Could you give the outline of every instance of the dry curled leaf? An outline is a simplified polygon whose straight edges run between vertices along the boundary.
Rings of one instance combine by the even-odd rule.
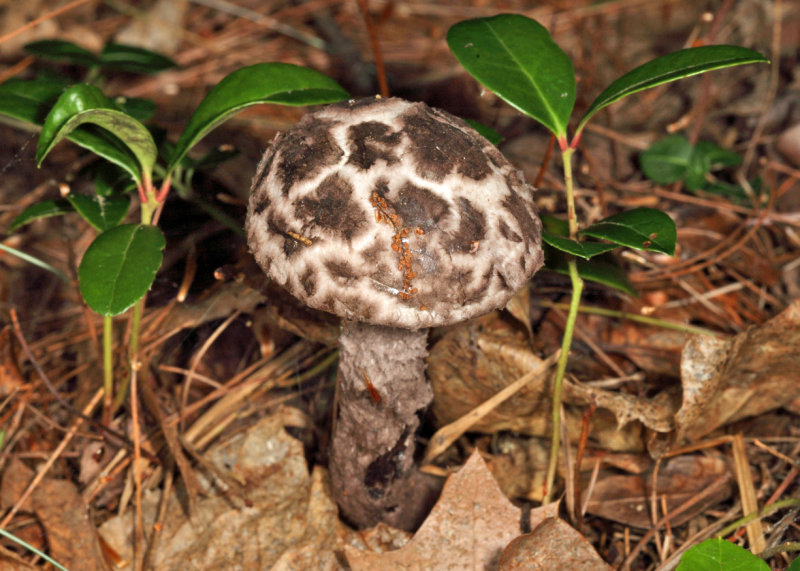
[[[406,546],[398,550],[385,553],[364,552],[348,546],[344,551],[353,571],[383,569],[495,569],[500,555],[505,545],[520,533],[521,510],[511,504],[503,494],[480,455],[476,450],[464,466],[445,483],[441,497],[416,534]],[[532,527],[557,512],[557,504],[551,504],[531,512]]]
[[[106,566],[93,522],[90,520],[88,507],[72,482],[62,479],[44,478],[34,490],[22,507],[23,511],[33,512],[44,529],[48,544],[47,552],[56,560],[69,569],[96,570],[105,570]],[[2,508],[6,509],[15,504],[34,477],[34,472],[13,456],[11,461],[3,473],[1,498]]]
[[[783,407],[794,407],[800,399],[800,385],[797,381],[797,373],[800,367],[800,300],[796,300],[792,305],[770,320],[726,340],[697,336],[690,338],[683,351],[681,366],[683,393],[683,404],[675,415],[677,440],[695,440],[720,427],[740,419]]]
[[[4,397],[22,388],[25,382],[19,367],[16,351],[16,340],[10,326],[6,326],[0,332],[0,397]]]
[[[167,503],[167,512],[151,561],[153,568],[166,570],[217,569],[339,569],[334,553],[343,543],[344,527],[338,519],[337,509],[330,497],[325,471],[318,467],[309,475],[301,443],[288,435],[283,428],[283,419],[278,414],[262,419],[247,430],[212,448],[205,456],[217,473],[213,484],[207,483],[207,496],[199,501],[190,521],[179,499],[174,494]],[[132,555],[131,534],[133,519],[129,512],[102,524],[100,531],[108,544],[130,562]],[[152,528],[160,499],[157,493],[147,492],[142,504],[146,529]]]
[[[498,565],[498,571],[548,571],[556,569],[568,569],[572,571],[594,571],[601,570],[608,571],[612,569],[596,552],[589,541],[567,523],[554,516],[543,521],[531,533],[515,538],[504,550]]]
[[[671,459],[657,473],[656,494],[660,501],[664,501],[670,514],[683,503],[693,499],[699,500],[690,508],[671,519],[671,525],[679,525],[700,513],[706,508],[728,497],[732,489],[732,480],[729,468],[720,457],[684,456]],[[652,478],[650,474],[634,475],[605,474],[600,477],[594,486],[586,508],[588,513],[639,528],[649,528],[654,520],[650,510],[650,503],[652,496]],[[703,492],[710,490],[713,485],[713,491],[700,498]],[[655,519],[664,515],[659,513]]]
[[[680,354],[687,337],[686,332],[647,326],[631,321],[612,321],[602,330],[602,340],[605,350],[623,355],[635,364],[639,369],[650,373],[674,377],[679,375]],[[681,320],[672,314],[665,316],[659,316],[675,321]]]
[[[433,412],[439,424],[448,424],[463,416],[527,373],[540,367],[543,360],[531,351],[524,334],[494,313],[472,322],[468,326],[451,330],[432,348],[428,361],[428,375],[435,394]],[[576,441],[581,430],[583,412],[592,400],[600,407],[591,419],[590,435],[593,443],[603,448],[618,451],[640,451],[644,449],[642,426],[665,432],[672,428],[672,415],[676,407],[668,393],[651,400],[571,383],[566,383],[563,402],[567,405],[565,421],[571,438]],[[528,382],[522,389],[472,426],[473,431],[495,433],[508,430],[534,436],[548,436],[551,422],[550,375]]]

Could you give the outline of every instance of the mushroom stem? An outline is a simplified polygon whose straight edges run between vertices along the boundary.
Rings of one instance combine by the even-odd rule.
[[[339,389],[339,410],[333,437],[330,465],[332,486],[343,516],[356,527],[370,527],[381,521],[402,529],[415,529],[426,515],[433,487],[427,477],[414,469],[414,436],[420,422],[418,412],[426,408],[434,396],[425,375],[425,358],[427,354],[427,329],[411,330],[353,322],[344,322],[340,340]]]

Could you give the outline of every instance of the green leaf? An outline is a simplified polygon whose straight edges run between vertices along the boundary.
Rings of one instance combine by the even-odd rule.
[[[582,235],[603,239],[622,245],[641,250],[652,250],[670,255],[674,254],[677,235],[675,224],[668,215],[658,210],[649,208],[640,208],[629,211],[625,211],[602,220],[581,231]]]
[[[742,186],[723,181],[717,180],[706,184],[702,189],[702,192],[721,196],[733,202],[740,204],[745,204],[753,201],[751,196],[746,192]],[[757,179],[750,181],[750,186],[755,190],[759,185]]]
[[[576,263],[579,275],[585,280],[598,283],[618,290],[633,296],[639,295],[628,278],[626,273],[620,266],[613,254],[606,253],[589,260],[577,259]],[[545,243],[544,247],[545,269],[564,275],[569,275],[566,255]]]
[[[38,166],[54,146],[81,125],[87,123],[95,124],[107,131],[126,146],[135,157],[140,167],[131,173],[137,181],[150,177],[157,155],[157,149],[148,130],[138,121],[116,109],[113,103],[96,87],[86,84],[80,84],[71,87],[62,94],[46,118],[39,140],[36,157]],[[130,165],[119,164],[127,170]]]
[[[223,146],[212,149],[201,157],[196,159],[185,156],[182,162],[182,167],[190,171],[201,170],[206,170],[214,168],[240,154],[240,150],[227,146]]]
[[[725,167],[731,167],[740,165],[742,161],[742,157],[737,153],[728,149],[723,148],[710,141],[700,140],[695,146],[695,153],[702,157],[703,164],[707,165],[707,170],[710,171]]]
[[[675,134],[656,142],[640,155],[640,164],[645,175],[650,179],[660,184],[670,184],[680,180],[684,181],[688,189],[693,191],[705,189],[709,186],[708,176],[711,171],[727,166],[735,166],[741,163],[741,158],[737,153],[720,147],[709,141],[699,141],[694,147],[683,135]]]
[[[29,53],[44,59],[78,65],[85,67],[91,67],[97,65],[99,61],[96,55],[90,51],[71,42],[54,39],[31,42],[25,45],[24,50]]]
[[[93,125],[86,125],[70,133],[67,137],[69,140],[103,158],[124,170],[130,178],[138,183],[141,182],[141,165],[130,149],[119,139],[109,132]]]
[[[568,224],[566,220],[542,214],[541,219],[544,228],[542,234],[546,269],[565,275],[569,274],[565,252],[580,256],[580,254],[571,250],[573,244],[587,244],[573,241],[565,237],[568,232]],[[590,259],[577,259],[576,263],[579,275],[586,280],[602,284],[635,296],[639,295],[629,280],[626,273],[619,265],[616,258],[611,253],[602,253]],[[566,247],[562,248],[550,243],[561,240],[570,244]],[[618,247],[613,244],[607,247],[611,249]]]
[[[709,141],[699,141],[694,147],[685,177],[686,187],[691,191],[702,189],[707,185],[707,175],[712,171],[725,166],[736,166],[741,163],[741,158],[737,153],[722,148]]]
[[[673,183],[683,179],[685,175],[692,156],[693,150],[691,143],[683,135],[675,134],[669,136],[654,143],[640,155],[640,165],[645,176],[656,183],[664,185]]]
[[[278,63],[262,63],[240,69],[228,75],[208,93],[193,114],[185,130],[177,143],[166,172],[171,172],[184,156],[194,145],[211,131],[236,113],[250,106],[263,103],[273,103],[296,106],[312,105],[336,102],[349,96],[347,92],[332,79],[314,70],[290,64]]]
[[[40,79],[26,80],[10,79],[0,85],[0,114],[4,114],[26,122],[41,125],[49,109],[66,87],[66,83],[59,80]]]
[[[786,571],[800,571],[800,557],[799,557],[795,559],[794,559],[791,564],[787,567]]]
[[[469,124],[474,129],[491,143],[496,146],[501,143],[504,139],[502,135],[492,128],[475,120],[465,119],[465,122]]]
[[[41,126],[53,104],[66,89],[66,84],[58,80],[40,78],[29,81],[10,80],[0,85],[0,112],[29,123]],[[92,130],[91,126],[85,126],[74,131],[66,137],[72,141],[126,170],[137,181],[139,177],[139,165],[136,158],[121,141],[108,132],[100,129]]]
[[[91,309],[104,316],[112,316],[122,313],[142,298],[151,287],[162,260],[162,251],[165,245],[165,239],[159,227],[134,223],[115,227],[102,233],[94,240],[85,253],[78,270],[81,294]]]
[[[577,137],[587,122],[600,110],[626,96],[673,81],[717,69],[752,63],[769,63],[768,59],[759,53],[743,47],[727,45],[711,45],[680,50],[652,60],[634,69],[616,80],[597,97],[587,110],[576,130]]]
[[[98,160],[92,162],[79,172],[79,175],[89,180],[93,181],[95,193],[99,196],[109,196],[117,194],[123,194],[129,191],[136,189],[136,182],[127,172],[116,165],[102,160]]]
[[[155,103],[151,100],[142,98],[124,97],[115,97],[114,101],[120,109],[132,117],[143,122],[149,120],[154,116],[156,109]]]
[[[571,60],[552,39],[548,31],[536,21],[521,15],[502,14],[494,17],[473,19],[457,23],[448,31],[447,40],[450,50],[469,73],[498,96],[517,109],[540,122],[558,137],[560,141],[565,141],[567,125],[575,102],[576,84]]]
[[[542,236],[542,241],[559,250],[584,259],[588,259],[612,250],[618,247],[616,244],[607,244],[594,242],[576,241],[553,233],[543,229]]]
[[[65,214],[75,211],[69,202],[63,199],[56,200],[47,200],[36,203],[29,206],[20,214],[14,219],[8,231],[13,232],[23,226],[38,219]]]
[[[101,232],[117,226],[125,217],[131,201],[127,195],[97,196],[88,196],[71,193],[67,195],[67,200],[80,215],[96,229]]]
[[[1,243],[0,244],[0,251],[4,251],[19,258],[24,261],[53,273],[63,281],[67,283],[70,281],[65,274],[51,265],[36,257]]]
[[[721,538],[713,538],[687,549],[675,571],[769,571],[770,567],[762,560],[745,549],[735,544]]]
[[[100,65],[104,68],[140,74],[154,74],[177,66],[176,62],[170,58],[159,53],[139,47],[114,43],[109,43],[103,49],[99,58]]]

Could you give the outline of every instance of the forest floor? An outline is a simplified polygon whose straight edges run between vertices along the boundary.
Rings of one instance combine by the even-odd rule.
[[[543,215],[564,218],[566,209],[560,158],[548,152],[549,132],[480,86],[451,55],[444,37],[457,21],[508,12],[525,14],[543,24],[574,61],[580,112],[616,77],[649,59],[690,46],[717,43],[745,46],[765,54],[773,63],[732,68],[669,84],[623,100],[602,112],[585,132],[575,159],[578,216],[584,226],[621,210],[643,206],[662,209],[678,224],[676,256],[628,251],[614,255],[636,295],[587,281],[564,393],[564,449],[555,496],[560,504],[541,507],[551,431],[550,375],[534,380],[482,417],[449,432],[453,423],[556,353],[560,345],[570,288],[567,277],[542,269],[506,308],[470,323],[431,332],[428,372],[435,396],[417,439],[423,452],[438,429],[458,437],[421,467],[447,483],[437,506],[416,534],[384,526],[355,531],[338,518],[325,472],[336,400],[337,321],[320,312],[305,310],[267,284],[248,251],[243,229],[250,183],[261,155],[276,133],[294,125],[308,109],[275,105],[252,106],[209,134],[192,154],[235,148],[236,156],[194,176],[188,191],[170,193],[159,222],[167,240],[163,263],[147,299],[137,355],[136,398],[123,391],[117,408],[103,411],[102,320],[82,303],[76,269],[97,231],[75,214],[42,218],[9,233],[12,221],[30,205],[71,192],[92,193],[86,152],[64,141],[36,168],[37,133],[0,120],[0,376],[0,528],[73,569],[293,569],[494,568],[507,540],[533,528],[537,541],[515,551],[524,568],[673,570],[687,549],[718,534],[762,556],[772,569],[787,569],[800,543],[800,50],[799,0],[613,0],[605,2],[558,0],[373,0],[368,4],[390,92],[489,125],[504,137],[499,149],[537,186],[536,202]],[[109,95],[152,99],[157,108],[153,120],[175,141],[203,96],[229,72],[258,62],[288,62],[324,72],[357,98],[379,93],[374,48],[357,1],[157,0],[151,2],[31,0],[0,6],[0,82],[52,73],[72,83],[85,80],[85,68],[30,56],[22,48],[30,41],[58,37],[98,53],[108,41],[140,45],[173,57],[179,67],[153,75],[109,72],[94,80]],[[642,173],[640,157],[652,144],[674,133],[734,152],[741,160],[705,175],[701,190],[654,182]],[[129,375],[130,311],[113,319],[116,390],[124,391]],[[0,542],[0,569],[24,569],[48,565],[33,552],[4,537]],[[61,272],[65,279],[12,253],[25,253]],[[552,516],[550,546],[539,523]]]

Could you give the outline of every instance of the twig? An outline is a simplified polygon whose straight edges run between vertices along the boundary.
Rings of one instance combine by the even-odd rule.
[[[194,3],[206,6],[221,12],[230,14],[234,16],[247,19],[253,22],[266,27],[271,30],[306,44],[311,47],[322,50],[330,49],[326,41],[320,38],[299,30],[282,22],[277,19],[235,4],[226,0],[192,0]]]
[[[0,84],[17,75],[34,63],[37,59],[33,56],[27,56],[14,65],[0,72]]]
[[[66,448],[76,433],[86,417],[91,413],[95,406],[99,403],[103,396],[102,388],[97,390],[94,396],[84,408],[79,418],[75,419],[73,423],[62,440],[52,453],[48,459],[39,469],[36,475],[14,505],[0,522],[0,528],[7,528],[10,521],[46,475],[52,466]]]
[[[543,361],[535,368],[524,375],[455,421],[439,429],[431,438],[422,464],[426,464],[444,451],[473,425],[488,414],[498,406],[533,380],[544,374],[546,370],[556,362],[560,355],[560,350],[556,352]]]
[[[184,381],[181,400],[181,418],[185,418],[185,411],[188,404],[188,399],[191,385],[195,372],[203,357],[211,346],[227,328],[240,314],[242,310],[236,310],[215,330],[203,344],[198,353],[194,356],[192,365],[189,372]],[[181,429],[184,428],[183,423],[181,423]]]
[[[758,506],[749,463],[742,435],[740,433],[735,435],[732,444],[735,472],[738,483],[742,505],[745,512],[758,512]],[[755,519],[748,523],[746,528],[749,545],[755,554],[762,551],[767,547],[760,519]]]
[[[538,188],[541,184],[547,169],[554,147],[556,139],[554,135],[551,134],[545,154],[543,158],[536,178],[534,182],[534,187]]]
[[[584,313],[630,320],[644,324],[694,334],[706,335],[714,337],[721,337],[723,334],[708,329],[652,317],[615,310],[598,307],[581,305],[579,308],[579,313]],[[539,306],[563,309],[568,309],[568,305],[561,303],[551,302],[547,300],[539,300]]]
[[[757,438],[753,440],[754,445],[768,452],[774,456],[786,462],[796,468],[800,468],[800,461],[792,458],[782,453],[773,447],[766,444]]]
[[[584,518],[583,505],[581,499],[581,491],[580,478],[581,466],[588,439],[590,421],[597,407],[593,397],[588,408],[584,413],[582,419],[582,427],[576,453],[576,459],[574,469],[575,490],[574,488],[575,498],[574,502],[576,507],[576,526],[578,531],[583,535],[583,524]]]
[[[135,523],[134,546],[134,570],[139,571],[143,570],[144,556],[143,542],[144,536],[144,526],[142,508],[141,454],[141,447],[139,417],[138,386],[138,370],[134,367],[131,372],[130,396],[131,414],[133,438],[133,471],[135,487]]]
[[[370,15],[368,7],[368,0],[358,0],[358,4],[368,31],[375,61],[377,77],[379,85],[380,94],[384,97],[389,97],[390,94],[381,50],[375,30],[374,23]]]
[[[751,512],[735,521],[718,532],[718,537],[723,537],[731,533],[743,525],[755,520],[759,520],[774,512],[787,507],[796,507],[800,506],[800,498],[788,498],[790,499],[781,500],[765,506],[761,508],[758,512]]]
[[[24,353],[35,369],[37,373],[48,390],[59,403],[67,409],[70,413],[95,426],[105,435],[112,435],[119,444],[128,448],[132,447],[130,441],[122,434],[98,422],[86,414],[81,413],[65,400],[61,396],[34,356],[22,333],[15,308],[11,308],[9,311],[15,333]]]
[[[658,528],[664,525],[667,520],[674,518],[706,498],[714,494],[727,483],[728,478],[721,476],[716,479],[707,487],[698,494],[685,502],[679,506],[669,514],[659,519],[651,529],[646,533],[632,550],[620,567],[622,569],[628,568],[632,562],[642,549],[653,536]]]
[[[52,19],[83,4],[88,2],[90,0],[73,0],[73,2],[49,12],[6,34],[0,37],[0,44],[1,44],[10,39],[47,20]]]
[[[746,172],[753,160],[756,148],[770,116],[770,112],[773,108],[773,103],[777,93],[780,77],[782,0],[775,0],[771,3],[773,14],[771,52],[771,63],[767,95],[761,99],[763,103],[763,109],[755,128],[742,162],[742,171]]]
[[[720,529],[726,522],[734,518],[741,507],[737,504],[730,509],[721,517],[718,520],[691,536],[678,548],[661,564],[657,567],[655,571],[670,571],[676,567],[680,563],[680,559],[684,552],[698,543],[715,535],[716,531]]]

